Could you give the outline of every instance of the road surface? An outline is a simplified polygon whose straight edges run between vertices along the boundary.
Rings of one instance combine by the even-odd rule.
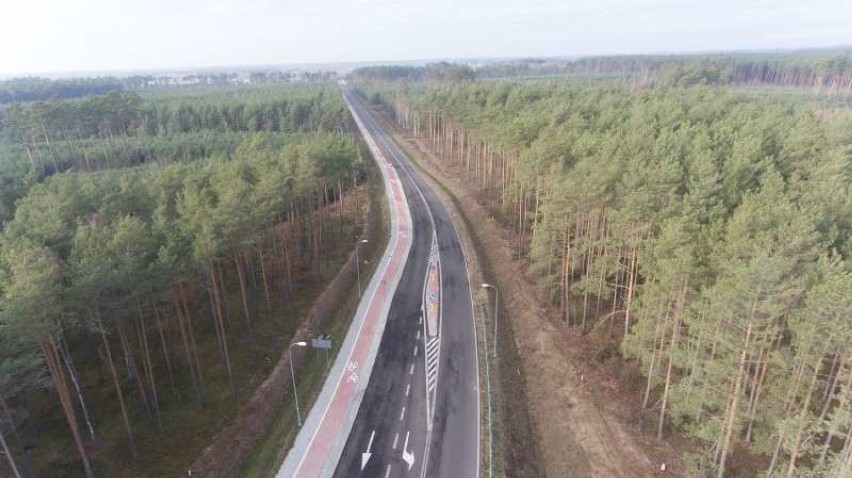
[[[479,414],[477,357],[470,286],[464,257],[454,225],[438,196],[422,178],[406,157],[386,135],[353,93],[344,92],[356,113],[375,139],[383,154],[395,167],[405,190],[413,225],[413,239],[408,261],[394,296],[371,378],[336,471],[335,477],[420,477],[477,478],[479,463]]]
[[[403,153],[390,141],[351,90],[342,91],[366,141],[381,170],[390,207],[391,236],[387,250],[367,288],[328,379],[278,473],[277,478],[314,477],[420,477],[477,478],[479,469],[479,412],[477,355],[470,286],[464,257],[454,225],[437,195],[420,177]]]

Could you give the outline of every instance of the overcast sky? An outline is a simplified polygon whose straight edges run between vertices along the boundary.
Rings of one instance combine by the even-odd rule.
[[[486,57],[545,56],[788,48],[852,45],[852,0],[416,0],[4,0],[0,30],[0,75],[34,73],[350,61],[367,61]]]

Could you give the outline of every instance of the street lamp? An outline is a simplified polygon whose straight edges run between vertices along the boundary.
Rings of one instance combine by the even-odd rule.
[[[297,391],[293,366],[292,351],[292,347],[295,346],[303,347],[307,346],[307,342],[301,341],[303,342],[297,342],[291,343],[288,349],[289,356],[290,360],[290,365],[293,388],[298,424],[299,428],[302,426],[302,422],[299,408]]]
[[[497,351],[497,330],[498,324],[499,302],[499,291],[494,285],[486,283],[482,283],[481,287],[487,289],[493,289],[495,293],[494,318],[494,354],[496,357]]]
[[[360,277],[360,263],[358,251],[358,246],[363,243],[368,243],[368,239],[361,239],[356,242],[355,252],[356,258],[356,263],[357,281],[359,293],[359,299],[362,294],[361,282]]]

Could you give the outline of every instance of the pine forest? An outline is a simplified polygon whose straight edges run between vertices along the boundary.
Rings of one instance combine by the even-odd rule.
[[[2,110],[0,153],[0,435],[3,476],[179,476],[265,376],[302,319],[299,315],[347,257],[360,233],[369,198],[361,185],[370,173],[337,85],[301,86],[196,88],[145,93],[114,91],[71,99],[11,103]]]
[[[685,459],[691,475],[723,477],[733,454],[751,454],[767,476],[807,476],[846,477],[852,475],[852,127],[852,113],[843,103],[830,106],[805,94],[756,95],[734,88],[664,84],[641,86],[632,80],[574,80],[466,82],[427,85],[361,83],[361,93],[390,112],[401,129],[422,140],[443,163],[463,176],[516,239],[516,252],[565,325],[586,334],[600,334],[616,340],[627,364],[642,371],[642,387],[635,399],[655,415],[657,437],[681,433],[699,444]]]

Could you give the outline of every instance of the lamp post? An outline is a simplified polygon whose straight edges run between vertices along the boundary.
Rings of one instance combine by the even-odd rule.
[[[368,239],[361,239],[356,242],[355,252],[356,258],[356,265],[357,281],[359,293],[359,299],[362,295],[362,292],[360,276],[360,261],[358,251],[360,244],[364,243],[368,243]]]
[[[303,347],[307,346],[307,342],[301,341],[303,342],[297,342],[291,343],[288,349],[288,352],[290,360],[290,365],[293,388],[297,418],[299,428],[302,426],[302,422],[300,414],[296,384],[295,379],[295,375],[293,366],[292,351],[292,347],[295,346]]]
[[[499,291],[494,285],[486,283],[482,283],[481,287],[487,289],[493,289],[495,293],[494,318],[494,354],[496,357],[497,351],[497,334],[499,307]]]

